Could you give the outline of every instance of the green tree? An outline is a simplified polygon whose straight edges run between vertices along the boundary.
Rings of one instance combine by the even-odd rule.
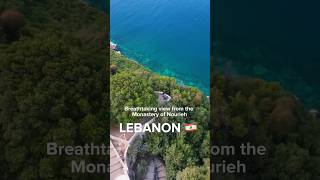
[[[120,72],[115,75],[111,77],[111,83],[110,81],[111,86],[110,90],[111,98],[111,118],[112,122],[135,122],[140,118],[132,116],[130,111],[125,111],[124,108],[127,107],[151,107],[156,105],[157,103],[154,92],[151,85],[151,81],[143,76],[137,75],[136,73],[124,72]]]
[[[182,171],[178,172],[177,177],[176,175],[176,180],[210,180],[210,159],[205,159],[205,163],[204,165],[199,167],[200,166],[191,166],[186,168]]]

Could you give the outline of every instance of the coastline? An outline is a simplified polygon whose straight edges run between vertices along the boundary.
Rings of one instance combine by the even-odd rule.
[[[169,70],[168,73],[164,73],[160,71],[154,70],[151,69],[151,68],[135,59],[127,55],[125,52],[121,51],[121,47],[115,52],[119,52],[118,54],[125,57],[130,61],[135,63],[141,66],[145,69],[149,71],[158,75],[168,77],[176,80],[177,84],[182,87],[190,87],[195,88],[202,92],[204,95],[209,97],[210,95],[210,88],[201,87],[196,85],[193,84],[196,84],[192,81],[186,82],[186,80],[181,79],[178,77],[170,74],[177,74],[173,71]],[[114,41],[110,41],[110,43],[113,43],[118,46],[118,44]],[[110,50],[113,50],[115,49],[111,49],[111,47],[110,46]]]
[[[157,70],[154,68],[149,67],[148,65],[138,61],[136,58],[133,58],[129,55],[120,49],[119,51],[121,55],[124,55],[127,59],[136,63],[142,66],[146,69],[161,76],[164,76],[172,78],[176,80],[177,84],[178,84],[183,87],[192,87],[197,89],[207,96],[210,96],[210,85],[207,87],[204,82],[199,79],[195,77],[191,77],[186,74],[177,73],[177,72],[171,69],[166,68],[168,67],[160,68],[161,69]],[[98,5],[89,0],[80,0],[80,2],[90,7],[95,8],[104,13],[106,13],[106,11]],[[114,42],[116,45],[117,41],[112,41],[112,39],[110,36],[110,42]],[[189,77],[186,79],[180,77],[182,77]],[[196,82],[201,82],[199,83]]]

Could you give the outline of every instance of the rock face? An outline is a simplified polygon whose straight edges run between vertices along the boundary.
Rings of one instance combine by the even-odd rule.
[[[166,180],[166,173],[164,164],[157,158],[155,158],[155,157],[151,159],[148,166],[148,171],[146,175],[144,180]]]

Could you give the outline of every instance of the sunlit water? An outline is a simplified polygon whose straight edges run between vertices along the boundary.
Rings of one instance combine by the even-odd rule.
[[[174,77],[182,84],[194,86],[209,94],[210,76],[210,9],[209,0],[137,0],[111,0],[110,8],[111,12],[110,18],[111,40],[119,45],[122,52],[128,57],[137,61],[153,71],[165,75]]]

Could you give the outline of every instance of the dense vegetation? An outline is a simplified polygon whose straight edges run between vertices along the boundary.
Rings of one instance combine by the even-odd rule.
[[[125,105],[140,106],[152,106],[157,105],[157,103],[154,91],[162,91],[170,95],[172,99],[166,106],[172,106],[183,107],[187,106],[196,108],[193,112],[188,113],[189,118],[179,117],[168,117],[158,118],[156,122],[183,123],[197,123],[198,127],[197,131],[193,133],[188,133],[184,132],[178,133],[148,133],[142,141],[140,140],[130,149],[129,154],[131,161],[127,162],[131,168],[136,170],[136,177],[141,177],[138,172],[146,172],[146,163],[145,159],[149,157],[158,157],[163,160],[166,167],[167,179],[189,179],[186,177],[196,177],[200,180],[209,178],[209,165],[208,160],[210,156],[209,113],[209,102],[208,98],[195,88],[182,86],[178,85],[174,79],[169,77],[161,76],[151,72],[138,64],[111,50],[111,74],[113,74],[111,78],[111,99],[112,121],[116,123],[121,122],[131,122],[140,120],[131,118],[129,113],[123,113],[123,108]],[[187,171],[192,171],[190,175]]]
[[[233,78],[218,75],[213,78],[215,85],[212,89],[213,99],[212,114],[214,119],[213,124],[214,129],[212,139],[213,145],[220,146],[225,145],[232,146],[238,146],[242,143],[250,143],[257,146],[264,145],[267,149],[267,154],[264,156],[241,156],[239,152],[232,156],[214,156],[211,161],[216,164],[225,160],[230,163],[234,163],[239,160],[247,164],[247,174],[226,174],[218,173],[213,175],[214,179],[223,180],[244,179],[265,180],[277,179],[284,180],[294,179],[301,180],[317,179],[320,174],[320,123],[319,118],[305,110],[297,98],[285,91],[277,83],[268,83],[262,80],[241,77]]]
[[[107,158],[92,156],[76,157],[63,155],[59,156],[47,156],[46,142],[55,142],[61,145],[82,145],[92,142],[96,144],[106,143],[108,119],[107,110],[108,95],[106,90],[107,84],[107,58],[108,52],[106,48],[106,15],[82,3],[78,0],[34,0],[0,0],[0,7],[0,103],[0,179],[58,179],[101,179],[98,175],[82,174],[71,174],[70,165],[70,160],[77,160],[82,159],[88,162],[105,162]]]
[[[130,112],[124,112],[124,106],[133,107],[155,106],[157,102],[152,86],[151,73],[146,71],[139,65],[133,62],[126,60],[124,56],[119,55],[113,51],[111,51],[111,64],[110,68],[111,76],[110,85],[111,107],[111,122],[116,123],[123,122],[121,123],[130,122],[134,122],[139,120],[139,118],[130,116]]]
[[[70,174],[70,159],[84,159],[91,162],[98,161],[107,161],[98,157],[46,156],[46,143],[52,141],[62,145],[81,145],[92,142],[97,144],[106,143],[108,120],[107,104],[109,97],[106,89],[108,84],[106,58],[109,52],[105,47],[108,41],[105,36],[106,28],[106,15],[76,0],[0,0],[0,179],[58,179],[102,179],[101,177],[84,174]],[[214,76],[215,86],[212,90],[213,100],[213,144],[222,145],[238,145],[243,142],[267,146],[268,154],[264,157],[244,157],[239,155],[224,157],[213,157],[213,163],[226,159],[231,162],[239,159],[248,164],[248,174],[227,175],[215,174],[214,178],[221,180],[228,179],[285,179],[314,179],[320,176],[320,131],[319,118],[307,112],[296,98],[282,89],[279,85],[254,79]],[[148,106],[157,104],[153,91],[163,91],[169,94],[173,99],[168,105],[196,107],[195,111],[189,114],[189,118],[167,118],[157,119],[161,122],[197,122],[199,130],[195,133],[164,134],[160,133],[150,133],[139,146],[133,168],[141,170],[146,163],[140,160],[147,156],[156,156],[164,160],[168,179],[208,179],[210,144],[209,103],[206,97],[195,88],[179,86],[174,79],[157,75],[152,73],[138,64],[111,51],[111,100],[114,105],[111,109],[112,123],[138,121],[122,111],[123,106]]]

